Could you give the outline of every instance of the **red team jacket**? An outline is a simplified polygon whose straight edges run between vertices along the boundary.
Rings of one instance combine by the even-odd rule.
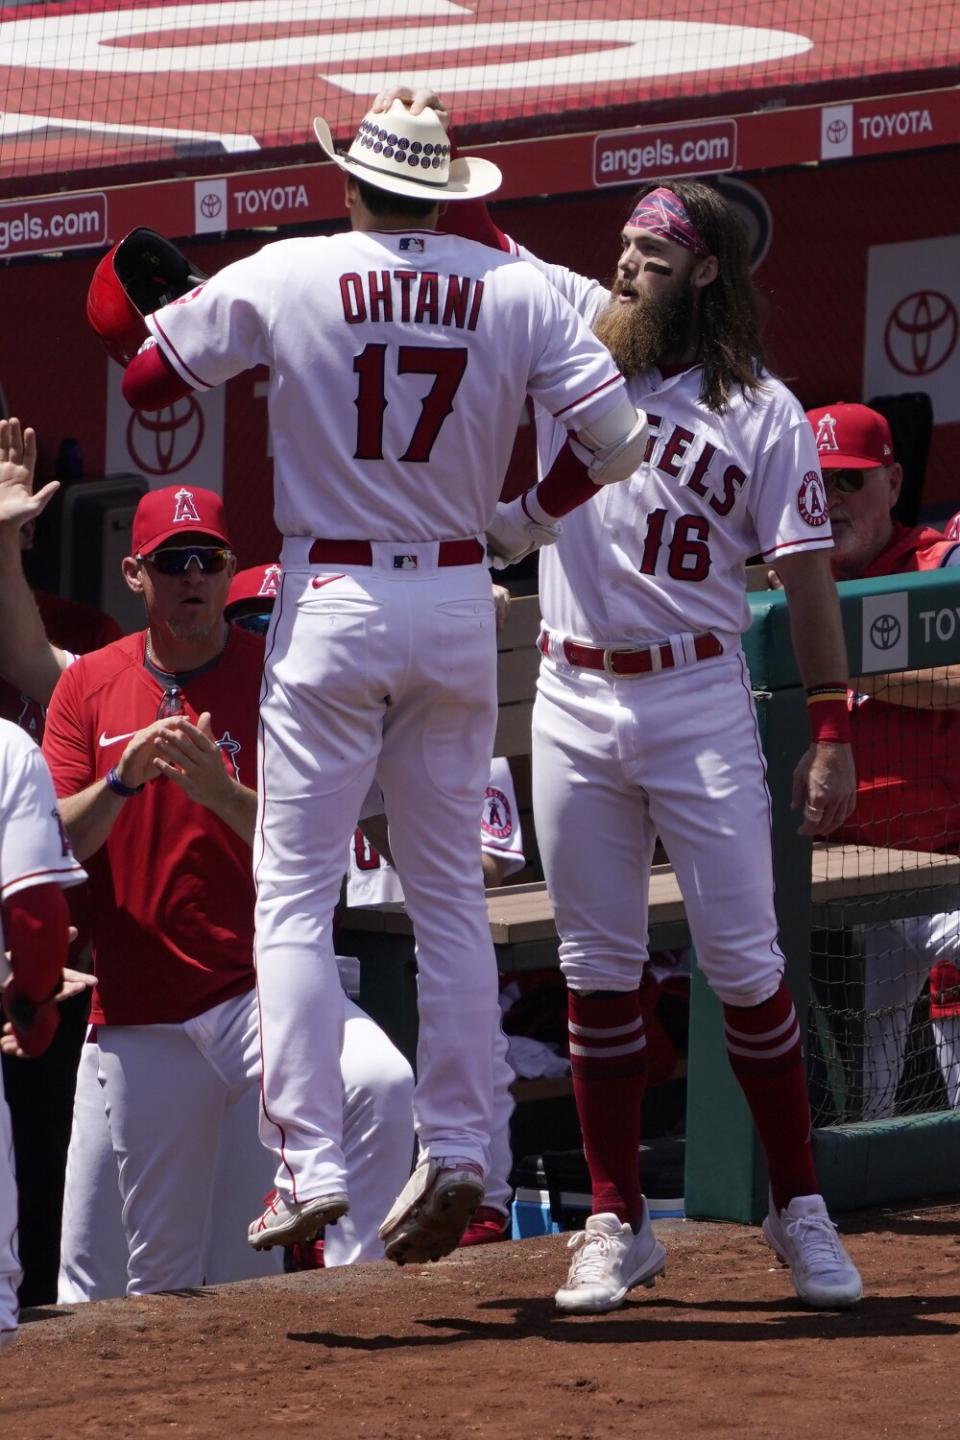
[[[960,852],[960,772],[956,769],[960,748],[960,710],[918,710],[853,695],[851,719],[858,786],[856,808],[848,821],[829,838],[841,842],[924,851]],[[941,568],[958,545],[933,528],[896,526],[891,542],[864,573],[863,579]],[[931,1010],[934,1015],[960,1012],[960,968],[945,961],[931,970]]]
[[[251,849],[235,832],[204,807],[190,800],[175,783],[160,777],[124,804],[104,846],[84,864],[90,876],[94,968],[98,978],[90,1019],[97,1024],[180,1023],[253,988],[253,889]],[[43,747],[59,797],[74,794],[104,776],[119,759],[129,736],[155,720],[164,689],[144,666],[145,632],[139,632],[78,659],[60,678],[49,707]],[[233,628],[219,661],[186,683],[185,712],[193,722],[207,709],[227,769],[246,786],[255,789],[258,709],[263,659],[263,639]]]

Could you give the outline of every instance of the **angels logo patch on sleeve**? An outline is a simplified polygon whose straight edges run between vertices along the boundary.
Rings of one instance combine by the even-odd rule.
[[[829,514],[825,490],[821,474],[817,471],[811,470],[804,475],[798,492],[797,501],[799,513],[804,522],[813,527],[821,527],[826,523]]]
[[[503,791],[494,786],[488,786],[485,793],[481,824],[483,834],[500,841],[508,840],[513,830],[513,819],[510,803]]]

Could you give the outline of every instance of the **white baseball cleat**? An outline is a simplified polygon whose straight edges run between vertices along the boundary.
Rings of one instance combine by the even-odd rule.
[[[784,1265],[789,1268],[797,1295],[806,1305],[820,1309],[843,1308],[854,1305],[863,1297],[863,1286],[859,1272],[842,1245],[821,1195],[796,1197],[779,1213],[772,1207],[762,1226],[764,1238]]]
[[[482,1168],[474,1162],[457,1157],[439,1157],[420,1162],[378,1230],[387,1257],[400,1265],[439,1260],[456,1249],[467,1225],[485,1195]]]
[[[641,1220],[636,1232],[611,1212],[589,1216],[584,1230],[573,1235],[568,1242],[568,1247],[578,1252],[571,1263],[566,1282],[555,1294],[557,1309],[574,1314],[600,1314],[618,1308],[631,1288],[640,1285],[652,1287],[657,1277],[666,1272],[666,1250],[653,1234],[647,1203],[644,1197]]]
[[[264,1198],[264,1212],[248,1228],[248,1242],[256,1250],[267,1250],[276,1245],[285,1246],[313,1241],[325,1226],[334,1223],[349,1210],[349,1198],[341,1192],[320,1196],[301,1202],[288,1201],[274,1189]]]

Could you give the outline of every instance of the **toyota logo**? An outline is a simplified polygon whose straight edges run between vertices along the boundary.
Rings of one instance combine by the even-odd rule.
[[[887,322],[884,337],[885,350],[890,363],[902,374],[916,376],[929,374],[941,367],[955,350],[958,336],[958,315],[952,300],[940,291],[923,290],[910,293],[898,302]]]
[[[870,626],[870,640],[878,650],[891,650],[898,642],[901,635],[901,624],[895,616],[890,614],[885,614],[876,617]]]
[[[204,417],[201,408],[191,395],[178,400],[172,405],[156,413],[133,412],[129,421],[126,436],[128,452],[135,463],[145,474],[161,476],[172,475],[189,465],[201,448],[205,429]]]
[[[202,196],[199,207],[202,214],[205,218],[215,218],[219,215],[222,208],[222,202],[220,197],[216,193],[208,192]]]
[[[848,124],[843,120],[838,118],[833,120],[827,125],[826,132],[827,138],[831,144],[841,144],[846,140],[848,133]]]

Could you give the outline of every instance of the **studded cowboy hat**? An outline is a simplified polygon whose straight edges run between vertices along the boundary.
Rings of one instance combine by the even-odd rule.
[[[387,112],[368,112],[345,156],[335,150],[329,125],[320,117],[313,119],[314,131],[323,150],[340,169],[383,190],[410,198],[443,201],[477,198],[495,192],[503,179],[499,167],[482,158],[451,158],[451,144],[439,113],[430,107],[415,116],[404,102],[396,98]]]

